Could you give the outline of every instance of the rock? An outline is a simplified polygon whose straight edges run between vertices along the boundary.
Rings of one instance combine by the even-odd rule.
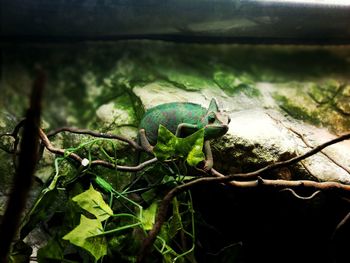
[[[217,98],[222,107],[231,117],[228,133],[222,138],[216,140],[213,146],[216,161],[213,167],[228,172],[248,172],[274,162],[285,160],[304,153],[314,147],[336,136],[326,129],[306,122],[311,119],[316,123],[323,122],[321,114],[316,114],[311,118],[307,109],[302,113],[309,117],[304,121],[296,119],[284,112],[280,105],[281,98],[277,96],[276,92],[280,95],[284,94],[298,97],[295,105],[300,101],[306,100],[311,101],[310,96],[301,93],[300,89],[291,90],[290,85],[283,89],[278,85],[259,83],[255,86],[261,91],[258,96],[249,96],[243,92],[239,92],[235,95],[229,97],[222,89],[217,86],[210,87],[195,91],[184,90],[168,83],[156,82],[136,87],[132,91],[140,98],[146,109],[164,103],[177,101],[198,103],[207,108],[212,97]],[[321,152],[297,164],[273,173],[277,178],[310,179],[324,181],[335,181],[350,184],[350,142],[342,142],[327,148]],[[300,117],[301,105],[294,108],[288,108]],[[283,104],[291,103],[291,98]],[[315,109],[309,107],[311,113]]]

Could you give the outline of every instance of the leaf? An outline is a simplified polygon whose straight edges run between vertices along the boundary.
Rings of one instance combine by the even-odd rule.
[[[70,232],[63,237],[64,240],[68,240],[71,243],[86,250],[91,253],[93,257],[97,260],[103,256],[107,254],[107,242],[105,236],[95,236],[104,232],[100,219],[89,219],[82,215],[81,214],[80,224]]]
[[[185,138],[181,139],[182,143],[177,147],[181,147],[181,151],[187,152],[186,159],[189,165],[194,166],[205,159],[205,157],[203,151],[202,152],[204,141],[204,128],[199,130],[191,135]]]
[[[113,211],[103,199],[101,193],[95,190],[91,184],[90,188],[86,191],[72,198],[73,201],[77,202],[79,206],[86,210],[90,213],[94,215],[98,220],[103,221],[110,217],[112,214],[113,216]]]
[[[163,161],[172,157],[176,157],[176,145],[179,139],[164,126],[163,125],[159,125],[158,133],[158,137],[156,146],[155,146],[153,151],[158,160]]]
[[[150,230],[152,229],[155,222],[155,220],[158,204],[157,202],[153,202],[147,209],[143,210],[141,220],[144,230]]]
[[[185,158],[189,165],[193,166],[197,165],[201,161],[205,159],[204,153],[202,152],[204,140],[204,128],[197,131],[189,136],[185,138],[179,138],[170,132],[167,128],[159,124],[158,137],[157,143],[153,151],[158,160],[162,161],[170,158],[179,157]]]

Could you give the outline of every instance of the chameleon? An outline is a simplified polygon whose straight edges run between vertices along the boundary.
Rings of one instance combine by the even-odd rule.
[[[230,117],[226,114],[220,111],[216,99],[213,98],[210,103],[208,109],[205,108],[198,104],[186,102],[177,102],[161,104],[149,109],[142,118],[139,127],[139,141],[143,149],[147,152],[152,153],[155,145],[157,141],[159,125],[163,125],[170,131],[178,137],[183,138],[192,134],[202,128],[204,128],[204,151],[206,158],[204,165],[204,170],[209,171],[213,166],[213,158],[210,146],[209,140],[223,136],[228,130],[228,125],[230,122]]]

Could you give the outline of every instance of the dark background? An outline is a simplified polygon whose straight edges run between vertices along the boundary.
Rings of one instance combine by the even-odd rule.
[[[109,40],[139,38],[162,39],[184,41],[266,43],[272,42],[283,43],[314,43],[318,44],[341,43],[350,43],[350,5],[341,4],[294,3],[290,2],[270,1],[235,0],[79,0],[1,0],[0,41],[53,41],[90,40]]]

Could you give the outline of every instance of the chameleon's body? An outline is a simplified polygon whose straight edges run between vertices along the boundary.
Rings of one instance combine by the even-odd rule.
[[[212,168],[212,159],[210,147],[208,140],[220,137],[228,131],[228,124],[230,120],[228,115],[220,112],[215,99],[212,99],[208,109],[205,108],[200,105],[192,103],[180,102],[162,104],[148,110],[142,119],[139,126],[140,130],[139,135],[141,145],[147,152],[152,152],[153,148],[157,141],[158,131],[160,124],[164,126],[178,137],[185,137],[193,133],[202,128],[204,128],[205,133],[204,140],[205,138],[204,148],[207,158],[205,166],[205,170]]]

